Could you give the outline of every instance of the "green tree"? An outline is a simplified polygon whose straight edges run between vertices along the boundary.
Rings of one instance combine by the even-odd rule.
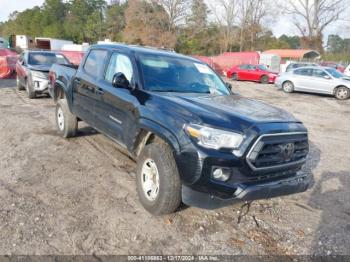
[[[106,17],[106,22],[105,26],[106,32],[106,37],[114,41],[122,41],[122,31],[124,30],[126,22],[125,21],[125,13],[127,6],[128,6],[126,1],[124,4],[116,4],[112,5],[107,8]]]

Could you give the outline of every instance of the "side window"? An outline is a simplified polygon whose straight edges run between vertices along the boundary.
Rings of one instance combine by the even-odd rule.
[[[248,65],[240,65],[240,67],[239,68],[243,70],[247,70],[248,69]]]
[[[92,50],[89,54],[84,65],[84,69],[86,73],[94,77],[98,77],[99,75],[99,73],[104,64],[106,58],[108,54],[108,52],[104,50]]]
[[[111,83],[114,75],[117,73],[123,73],[129,81],[130,82],[131,82],[133,75],[133,70],[132,63],[128,56],[122,54],[114,53],[113,54],[110,60],[105,77],[105,80]]]
[[[294,74],[304,76],[312,76],[312,71],[314,70],[307,68],[300,68],[302,69],[298,69],[294,71]]]
[[[325,78],[323,77],[328,76],[328,74],[322,70],[318,69],[313,69],[313,76],[316,77]]]

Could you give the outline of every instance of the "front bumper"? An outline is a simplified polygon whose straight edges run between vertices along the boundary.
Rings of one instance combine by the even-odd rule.
[[[261,199],[267,199],[275,197],[287,195],[304,192],[314,184],[312,175],[306,175],[300,172],[294,177],[267,183],[243,184],[238,185],[236,191],[228,198],[223,198],[220,196],[214,194],[197,191],[187,186],[182,186],[182,200],[186,205],[193,206],[205,209],[215,209],[234,204],[239,202],[250,201]]]
[[[176,155],[176,161],[183,184],[183,202],[189,205],[205,208],[213,208],[225,206],[236,202],[270,198],[278,196],[292,194],[306,191],[312,184],[312,175],[307,176],[301,171],[302,167],[306,160],[305,151],[309,149],[304,147],[301,141],[305,141],[306,129],[301,123],[276,123],[272,124],[262,124],[256,129],[256,133],[251,136],[247,136],[247,143],[242,145],[242,154],[235,154],[229,151],[225,152],[203,148],[193,143],[183,146],[182,151]],[[252,166],[250,156],[254,153],[253,149],[258,147],[260,141],[265,145],[296,142],[296,157],[295,161],[278,164],[271,164],[271,166]],[[230,177],[227,181],[223,182],[213,178],[213,171],[218,168],[222,168],[230,172]],[[264,150],[270,150],[275,151],[275,147],[264,148]]]
[[[32,77],[32,85],[35,92],[42,93],[47,91],[48,89],[49,84],[49,80],[41,78],[36,77]]]

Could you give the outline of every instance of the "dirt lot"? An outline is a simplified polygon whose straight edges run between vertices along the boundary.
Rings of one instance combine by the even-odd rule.
[[[241,95],[258,99],[288,110],[305,123],[310,132],[311,152],[306,171],[314,173],[315,186],[306,193],[270,200],[257,201],[253,203],[248,213],[239,220],[241,204],[214,211],[209,211],[192,208],[185,208],[177,213],[166,217],[153,217],[143,210],[137,199],[134,180],[134,163],[115,148],[112,142],[88,127],[81,125],[79,137],[68,140],[61,139],[55,132],[53,101],[44,97],[33,101],[26,98],[25,93],[16,91],[14,80],[0,80],[0,254],[97,254],[101,255],[126,254],[275,254],[283,255],[304,254],[350,254],[350,101],[340,102],[331,97],[306,94],[285,94],[272,86],[248,83],[234,83],[236,89]]]

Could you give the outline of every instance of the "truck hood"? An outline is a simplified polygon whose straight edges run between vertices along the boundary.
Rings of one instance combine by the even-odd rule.
[[[211,95],[202,95],[194,94],[196,95],[184,94],[178,95],[174,93],[165,93],[160,95],[165,99],[174,102],[182,108],[194,115],[198,116],[203,122],[207,122],[207,121],[218,124],[218,122],[226,126],[231,126],[233,123],[240,122],[246,127],[262,123],[298,122],[301,122],[289,113],[283,110],[255,100],[248,99],[238,95],[229,95],[225,96]]]
[[[31,70],[45,72],[49,72],[49,71],[51,67],[51,65],[28,65],[28,68]]]

